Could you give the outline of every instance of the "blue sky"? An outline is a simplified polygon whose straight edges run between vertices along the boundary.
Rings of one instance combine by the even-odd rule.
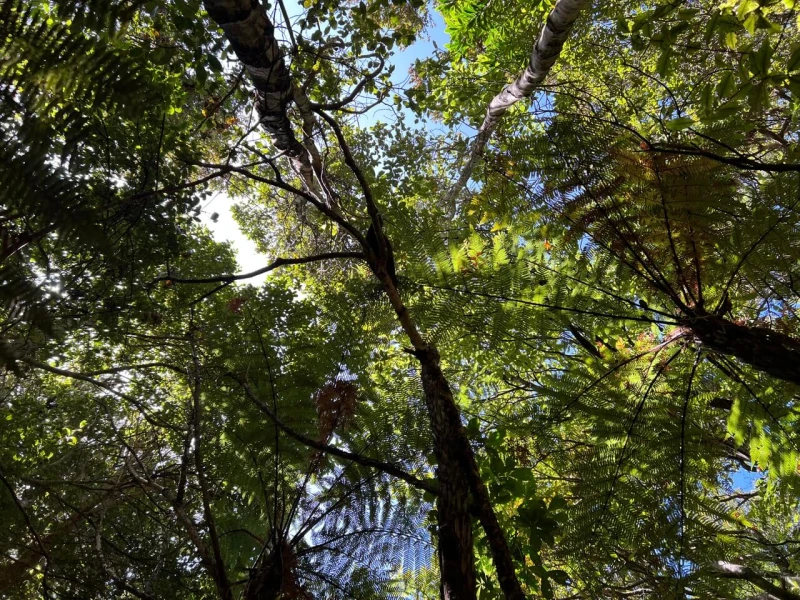
[[[732,474],[732,480],[734,488],[744,492],[749,492],[754,490],[757,481],[765,476],[765,473],[761,472],[749,472],[741,468]]]

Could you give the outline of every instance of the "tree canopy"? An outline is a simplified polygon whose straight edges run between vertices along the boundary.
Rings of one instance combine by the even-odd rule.
[[[400,0],[186,0],[0,0],[0,538],[0,598],[457,599],[800,599],[800,322],[800,15],[793,0],[666,1]],[[242,271],[234,244],[215,240],[210,213],[227,205],[265,260],[258,271]],[[420,51],[431,35],[445,33],[449,43]],[[395,67],[415,56],[408,74]]]

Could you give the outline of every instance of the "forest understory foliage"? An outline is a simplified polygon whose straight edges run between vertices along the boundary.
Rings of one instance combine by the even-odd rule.
[[[662,1],[422,0],[186,0],[0,0],[0,598],[375,599],[639,599],[800,600],[800,330],[800,9],[793,0]],[[209,215],[230,205],[239,229],[264,257],[260,270],[243,272],[233,244],[215,240]]]

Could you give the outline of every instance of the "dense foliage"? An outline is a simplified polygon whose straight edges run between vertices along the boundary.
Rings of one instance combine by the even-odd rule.
[[[798,387],[800,383],[800,15],[793,0],[590,2],[578,0],[307,1],[299,5],[256,1],[0,0],[0,590],[1,598],[500,598],[639,598],[800,599]],[[242,274],[233,245],[215,241],[207,214],[229,200],[240,229],[264,255],[264,268]],[[451,41],[420,56],[420,44],[444,27]],[[407,78],[391,65],[408,53],[418,56]]]

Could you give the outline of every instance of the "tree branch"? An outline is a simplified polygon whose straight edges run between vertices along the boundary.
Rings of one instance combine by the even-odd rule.
[[[188,284],[227,283],[248,279],[276,269],[282,266],[297,264],[305,264],[325,260],[339,258],[344,258],[365,259],[365,254],[358,252],[331,252],[317,255],[295,258],[279,258],[274,261],[265,267],[251,272],[237,275],[232,274],[215,276],[206,278],[178,278],[167,276],[159,277],[153,280],[154,283],[162,281],[169,281],[173,283]]]
[[[767,163],[744,157],[737,158],[724,156],[708,151],[697,148],[688,148],[677,146],[667,146],[650,144],[648,150],[660,152],[666,154],[674,154],[678,155],[702,157],[745,170],[756,171],[761,171],[770,173],[791,172],[800,172],[800,163]]]
[[[276,169],[276,175],[277,179],[272,179],[258,175],[241,166],[231,166],[227,165],[226,168],[231,172],[239,173],[251,179],[277,188],[296,195],[313,205],[319,212],[333,221],[350,233],[353,238],[359,242],[362,246],[366,245],[365,238],[357,228],[341,216],[335,208],[329,207],[310,193],[292,186],[280,179]],[[197,161],[189,163],[209,168],[220,168],[221,165]]]
[[[137,408],[147,422],[156,427],[162,427],[176,431],[181,431],[181,428],[154,419],[145,408],[143,404],[129,395],[116,390],[112,386],[84,374],[51,366],[26,357],[19,357],[18,360],[36,368],[61,376],[87,382],[129,402]]]
[[[800,600],[800,595],[773,583],[766,577],[760,573],[749,567],[724,561],[718,561],[712,565],[712,571],[720,577],[724,578],[744,580],[749,582],[780,600]]]
[[[247,381],[232,373],[227,375],[236,381],[242,388],[249,399],[276,424],[279,429],[300,443],[310,448],[369,467],[373,468],[402,480],[415,488],[438,495],[438,487],[432,482],[421,480],[391,464],[340,449],[335,447],[312,439],[297,432],[280,420],[272,409],[255,395]]]

